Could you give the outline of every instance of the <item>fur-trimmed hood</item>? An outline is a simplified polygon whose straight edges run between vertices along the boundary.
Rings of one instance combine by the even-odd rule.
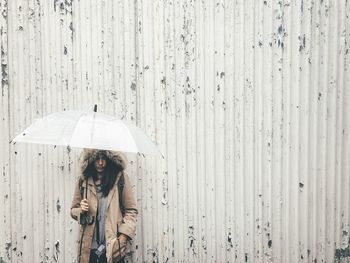
[[[105,154],[108,159],[112,162],[121,167],[122,170],[125,170],[127,165],[127,161],[125,156],[120,152],[111,151],[107,150],[89,149],[84,149],[80,156],[79,162],[80,172],[82,175],[87,166],[95,161],[99,153],[101,153]]]

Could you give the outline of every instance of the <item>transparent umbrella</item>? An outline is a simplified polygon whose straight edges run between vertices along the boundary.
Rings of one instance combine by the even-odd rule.
[[[21,142],[41,144],[60,145],[79,148],[89,148],[96,149],[138,153],[160,155],[159,151],[155,145],[146,135],[141,129],[132,124],[116,118],[112,116],[95,112],[73,111],[63,111],[50,114],[43,118],[37,120],[21,133],[14,138],[12,142]]]

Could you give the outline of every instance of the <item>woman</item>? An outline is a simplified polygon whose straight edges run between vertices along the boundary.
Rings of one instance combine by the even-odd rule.
[[[75,188],[71,209],[71,216],[81,224],[80,228],[78,248],[78,262],[81,263],[108,262],[106,263],[124,262],[124,258],[127,252],[130,240],[135,236],[137,213],[138,213],[130,182],[125,170],[127,163],[125,157],[121,154],[116,152],[100,150],[85,149],[82,154],[80,160],[80,176]]]

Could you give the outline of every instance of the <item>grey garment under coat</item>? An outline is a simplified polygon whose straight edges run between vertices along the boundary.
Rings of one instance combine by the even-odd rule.
[[[104,224],[105,226],[105,219],[107,204],[107,197],[103,195],[102,191],[101,190],[101,186],[96,186],[96,191],[98,202],[96,220],[95,229],[92,241],[91,249],[97,249],[101,244],[105,245],[105,237],[104,233],[105,229]]]

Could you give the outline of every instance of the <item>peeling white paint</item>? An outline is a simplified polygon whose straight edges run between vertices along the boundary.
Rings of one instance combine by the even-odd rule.
[[[57,147],[30,145],[10,145],[9,141],[36,118],[59,110],[72,109],[91,110],[96,103],[99,110],[133,122],[142,128],[159,146],[165,158],[129,155],[129,173],[133,183],[140,213],[133,255],[133,262],[313,262],[344,262],[349,260],[350,218],[349,196],[350,150],[350,72],[350,2],[345,0],[262,1],[171,1],[88,1],[60,0],[48,1],[0,0],[1,79],[0,136],[1,201],[0,218],[0,262],[71,262],[76,253],[77,224],[70,219],[69,208],[75,179],[78,174],[77,161],[79,151]]]

